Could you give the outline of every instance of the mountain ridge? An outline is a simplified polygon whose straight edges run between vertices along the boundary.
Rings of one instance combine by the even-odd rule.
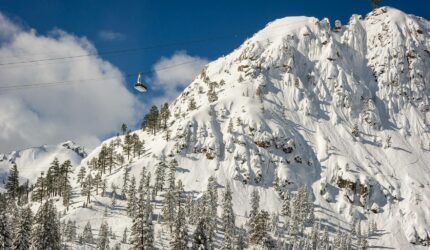
[[[381,7],[363,17],[354,14],[347,25],[342,25],[337,20],[332,28],[328,19],[319,20],[311,17],[289,17],[273,21],[231,53],[208,64],[194,80],[169,107],[171,118],[167,120],[166,128],[157,127],[155,135],[149,128],[132,132],[145,142],[146,151],[142,156],[132,157],[105,176],[109,183],[121,187],[125,170],[137,178],[144,167],[154,177],[158,163],[175,159],[178,163],[177,176],[183,183],[187,192],[193,193],[205,190],[209,176],[217,177],[221,190],[229,184],[233,192],[233,201],[238,226],[246,222],[250,194],[255,190],[261,195],[260,206],[270,212],[280,212],[282,204],[280,193],[294,193],[304,185],[309,186],[317,217],[333,230],[336,224],[348,229],[353,218],[360,219],[365,223],[377,221],[381,234],[369,240],[372,246],[393,247],[398,249],[421,248],[430,242],[430,191],[430,170],[427,164],[430,160],[429,117],[428,107],[430,74],[426,69],[430,68],[430,22],[389,7]],[[131,223],[124,212],[112,212],[114,216],[104,216],[103,206],[108,207],[109,198],[97,196],[92,208],[81,207],[82,197],[77,198],[63,219],[73,219],[81,229],[91,218],[102,218],[114,226],[114,231],[120,232]],[[125,141],[125,135],[106,140],[79,163],[81,167],[91,166],[91,161],[99,156],[103,148],[118,140]],[[122,149],[116,149],[116,154],[126,155]],[[73,188],[77,193],[80,188],[77,183]],[[123,207],[126,201],[117,201]],[[155,230],[160,231],[162,227],[157,225]]]

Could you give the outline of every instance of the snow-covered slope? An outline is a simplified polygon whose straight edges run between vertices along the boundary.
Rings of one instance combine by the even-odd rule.
[[[138,178],[142,167],[153,172],[160,161],[176,159],[179,164],[177,175],[183,182],[187,191],[200,191],[205,189],[209,175],[215,176],[222,187],[229,183],[233,191],[233,202],[238,224],[242,224],[247,211],[250,193],[256,189],[261,194],[261,207],[273,212],[280,211],[279,193],[274,186],[275,179],[280,181],[281,191],[293,192],[303,185],[311,187],[317,215],[332,229],[338,224],[347,230],[353,217],[377,221],[380,232],[369,241],[373,247],[402,249],[417,248],[430,240],[430,164],[429,113],[430,23],[424,19],[406,14],[398,10],[384,7],[375,10],[364,17],[353,15],[347,25],[308,17],[289,17],[277,20],[269,24],[232,53],[209,64],[170,106],[172,116],[168,122],[169,131],[159,131],[155,136],[146,131],[135,131],[145,141],[146,153],[126,164],[131,174]],[[83,197],[76,198],[65,218],[76,220],[81,230],[90,219],[94,229],[98,227],[102,220],[107,220],[118,235],[130,222],[122,208],[107,215],[103,206],[109,206],[110,200],[105,197],[96,196],[93,208],[82,208]],[[124,165],[107,176],[107,181],[121,187]],[[98,156],[102,146],[109,144],[113,138],[104,142],[82,161],[81,166],[87,166],[91,159]],[[125,206],[125,201],[119,201],[119,207]]]
[[[70,141],[65,142],[57,145],[45,145],[12,152],[8,154],[0,154],[0,191],[7,180],[11,167],[15,164],[17,165],[20,177],[23,178],[19,181],[22,183],[29,179],[30,184],[33,184],[42,171],[47,171],[52,161],[56,158],[61,162],[69,159],[74,167],[78,166],[83,158],[87,156],[87,155],[83,148]]]

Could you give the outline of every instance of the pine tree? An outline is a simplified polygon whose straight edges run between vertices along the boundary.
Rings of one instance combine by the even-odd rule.
[[[114,209],[115,209],[117,203],[116,200],[116,195],[117,197],[116,192],[117,191],[113,191],[112,193],[111,202],[111,208]]]
[[[93,184],[92,186],[93,179],[91,175],[91,173],[89,173],[86,178],[82,186],[81,194],[84,196],[86,196],[86,202],[88,205],[91,201],[91,195],[93,188]]]
[[[168,187],[163,202],[163,206],[162,210],[164,222],[168,224],[170,229],[171,233],[173,229],[174,216],[176,212],[175,189],[175,175],[177,163],[175,159],[170,162],[168,178]]]
[[[100,227],[97,242],[96,249],[99,250],[108,250],[110,241],[109,238],[109,227],[106,221],[103,221]]]
[[[333,247],[334,249],[338,249],[340,250],[342,246],[342,239],[343,235],[341,229],[340,230],[340,225],[338,225],[336,235],[333,241]]]
[[[41,172],[41,176],[37,178],[36,182],[33,189],[32,198],[33,201],[39,201],[41,204],[45,196],[46,192],[46,188],[44,174],[45,173]]]
[[[33,228],[32,233],[32,249],[44,249],[49,250],[60,249],[61,245],[60,225],[60,221],[58,220],[57,213],[56,209],[52,201],[48,201],[41,205],[41,206],[36,214]]]
[[[246,249],[245,231],[242,225],[238,232],[236,237],[235,244],[236,245],[235,250],[242,250]]]
[[[281,214],[284,216],[290,217],[291,215],[290,203],[291,203],[290,197],[288,193],[289,192],[285,192],[283,198],[282,209]]]
[[[147,127],[150,131],[151,133],[155,135],[159,127],[159,116],[160,116],[158,108],[155,105],[151,107],[149,114],[146,115],[144,119]]]
[[[209,89],[207,93],[208,100],[210,103],[214,102],[218,100],[218,98],[217,94],[215,90],[214,84],[209,84]]]
[[[254,217],[254,219],[251,223],[250,228],[251,226],[250,235],[250,242],[256,245],[265,246],[270,246],[271,242],[271,238],[269,234],[269,220],[270,218],[268,212],[261,210],[261,211],[257,213]]]
[[[106,194],[107,186],[107,180],[105,179],[103,179],[102,184],[102,188],[101,186],[102,191],[101,195],[103,198]]]
[[[320,249],[325,250],[329,250],[330,248],[329,236],[328,234],[327,227],[324,227],[324,230],[320,240]]]
[[[132,151],[133,145],[133,141],[132,137],[130,133],[127,133],[124,139],[124,144],[122,145],[123,149],[123,150],[127,156],[127,160],[129,160]]]
[[[234,234],[235,226],[235,217],[233,209],[232,198],[232,194],[229,183],[227,184],[225,192],[223,194],[223,199],[222,210],[223,208],[222,217],[222,225],[224,232],[224,240],[223,244],[222,249],[233,249]]]
[[[162,125],[163,129],[167,129],[167,122],[171,114],[169,110],[169,107],[167,103],[164,103],[161,108],[160,111],[160,118]]]
[[[33,221],[33,215],[32,211],[29,206],[21,209],[20,208],[19,217],[17,220],[17,224],[15,228],[15,231],[13,241],[13,249],[16,250],[25,250],[30,249],[31,243],[31,233]],[[2,249],[1,246],[0,249]]]
[[[311,249],[319,249],[319,238],[320,224],[318,223],[314,223],[312,227],[311,232],[309,237],[310,245]]]
[[[196,107],[197,109],[195,100],[192,96],[189,100],[188,107],[188,111],[191,111],[196,109]]]
[[[19,172],[15,163],[12,168],[8,177],[7,182],[5,186],[6,190],[9,197],[15,200],[18,196],[19,192]]]
[[[234,127],[232,119],[230,119],[229,122],[228,127],[228,131],[229,133],[233,133],[234,131]]]
[[[250,204],[251,208],[249,216],[250,216],[250,220],[249,218],[250,223],[252,223],[255,217],[258,213],[259,211],[259,207],[260,197],[257,190],[255,189],[254,189],[251,194],[251,199]]]
[[[361,224],[361,220],[359,218],[356,232],[357,242],[357,249],[361,249],[362,247],[362,240],[363,236],[362,238]]]
[[[128,199],[127,208],[127,212],[129,216],[133,217],[135,208],[136,206],[136,180],[134,176],[133,175],[128,191]]]
[[[69,210],[70,203],[72,194],[72,188],[70,184],[68,183],[67,183],[64,188],[62,196],[63,196],[63,206],[65,206],[67,211]]]
[[[68,220],[66,227],[65,234],[66,239],[70,242],[74,242],[76,239],[76,223],[74,221]]]
[[[82,235],[83,241],[85,243],[91,244],[94,243],[94,239],[92,231],[91,223],[88,221],[84,228]]]
[[[124,229],[122,238],[121,242],[125,244],[127,243],[127,238],[128,240],[127,236],[128,238],[128,229],[126,226],[125,229]]]
[[[180,180],[178,181],[177,190],[177,196],[176,200],[177,204],[177,211],[178,211],[175,218],[174,219],[174,226],[175,230],[174,232],[172,241],[170,243],[172,249],[183,250],[187,249],[188,239],[187,227],[186,220],[183,197],[184,189],[183,191],[183,186]]]
[[[152,207],[150,204],[149,192],[145,203],[142,192],[139,195],[139,200],[137,203],[137,210],[133,218],[133,222],[131,230],[130,242],[133,246],[133,249],[152,249],[153,247],[154,235],[152,221]]]
[[[122,134],[124,135],[126,132],[128,128],[126,124],[124,122],[121,127]]]
[[[193,234],[193,239],[192,250],[204,250],[209,249],[207,235],[206,237],[206,232],[205,223],[204,219],[200,219],[195,230]]]
[[[82,188],[82,183],[86,175],[86,168],[83,166],[82,166],[79,171],[77,177],[77,182],[80,183],[80,184]]]
[[[0,204],[0,249],[11,249],[12,245],[12,227],[10,223],[9,219],[6,213],[6,209],[5,208],[6,204]]]
[[[126,166],[124,169],[123,182],[122,187],[122,191],[121,195],[124,200],[126,197],[127,189],[128,191],[129,175],[130,169]]]
[[[165,179],[165,170],[167,167],[165,163],[164,162],[160,162],[157,167],[155,173],[155,180],[154,189],[156,192],[161,191],[163,191]]]
[[[212,244],[214,240],[215,235],[215,231],[217,223],[217,219],[218,199],[218,192],[217,188],[218,184],[216,178],[212,176],[208,178],[208,181],[206,195],[207,200],[206,205],[208,209],[205,210],[208,212],[207,217],[207,228],[208,232],[207,234],[209,243]]]
[[[70,182],[69,177],[70,179],[70,174],[73,173],[71,161],[69,160],[67,160],[63,162],[60,167],[60,175],[58,179],[59,184],[57,185],[60,186],[60,192],[61,196],[64,196],[64,192],[68,191],[68,186],[70,186]]]

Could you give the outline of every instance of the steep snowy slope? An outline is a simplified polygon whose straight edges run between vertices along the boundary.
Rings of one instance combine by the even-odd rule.
[[[69,159],[74,167],[78,166],[83,158],[87,155],[83,148],[70,141],[56,145],[46,145],[39,147],[35,147],[12,152],[8,154],[0,154],[0,190],[2,189],[7,180],[11,167],[16,163],[20,175],[22,183],[28,180],[32,185],[43,170],[46,172],[49,167],[51,162],[56,158],[61,162]]]
[[[238,224],[243,224],[251,191],[257,189],[261,196],[261,207],[273,212],[280,211],[279,191],[274,184],[279,180],[280,192],[293,192],[303,185],[311,187],[317,215],[332,229],[338,224],[347,230],[353,217],[366,221],[375,220],[381,232],[370,240],[373,247],[402,249],[419,248],[430,241],[430,164],[429,113],[430,23],[424,19],[406,14],[391,8],[378,8],[364,17],[354,15],[344,27],[337,21],[331,26],[329,20],[304,17],[290,17],[277,20],[269,24],[232,53],[209,64],[170,106],[172,116],[168,122],[169,130],[152,135],[149,131],[135,131],[145,141],[146,153],[141,157],[132,158],[130,163],[118,168],[107,177],[107,181],[121,187],[123,173],[128,166],[131,175],[138,177],[142,167],[153,172],[160,161],[176,159],[179,164],[176,175],[184,182],[186,191],[200,191],[205,189],[209,175],[215,175],[222,188],[229,182],[234,192],[233,199]],[[75,219],[81,230],[89,219],[97,229],[103,217],[118,233],[131,224],[122,208],[105,217],[104,205],[109,206],[109,199],[96,196],[93,208],[81,208],[82,197],[78,197],[65,218]],[[85,166],[100,153],[101,146],[91,153],[80,165]],[[119,201],[119,207],[125,206],[125,202]],[[113,138],[102,144],[108,145]]]

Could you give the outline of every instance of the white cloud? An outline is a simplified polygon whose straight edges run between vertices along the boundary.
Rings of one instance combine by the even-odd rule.
[[[133,126],[140,117],[135,117],[137,108],[141,105],[137,100],[125,87],[122,73],[115,67],[108,62],[94,56],[77,58],[70,60],[49,61],[34,63],[0,66],[0,153],[30,146],[36,146],[47,143],[57,143],[71,139],[90,147],[96,145],[101,137],[116,132],[123,121]],[[0,64],[62,56],[87,54],[95,51],[94,47],[87,39],[77,37],[60,30],[56,30],[45,36],[39,35],[33,30],[27,30],[12,22],[6,17],[0,13]],[[4,86],[64,81],[79,79],[104,79],[102,80],[75,82],[67,85],[31,87],[5,91]]]
[[[169,102],[176,98],[185,87],[189,85],[200,72],[204,66],[210,62],[207,59],[196,56],[189,55],[184,51],[177,51],[169,58],[163,57],[155,64],[153,68],[155,72],[154,76],[152,80],[154,87],[163,90],[164,94],[162,97],[155,99],[155,103],[159,104],[166,101]]]
[[[126,36],[125,35],[121,33],[108,30],[103,30],[98,33],[98,36],[103,40],[107,41],[111,41],[124,40]]]

